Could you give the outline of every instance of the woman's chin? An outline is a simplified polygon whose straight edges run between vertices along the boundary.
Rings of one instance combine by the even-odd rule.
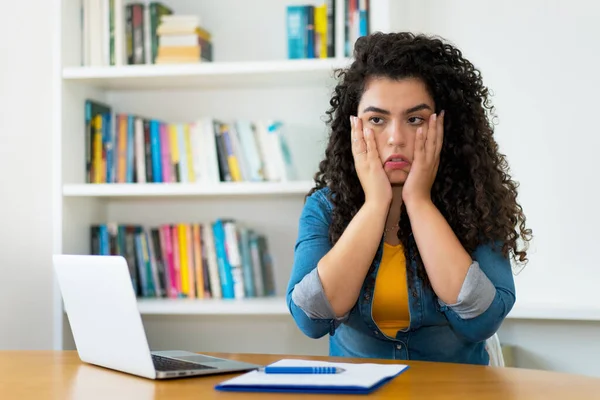
[[[408,176],[408,175],[405,171],[401,170],[394,170],[392,171],[387,171],[388,178],[392,186],[400,186],[404,185],[405,182]]]

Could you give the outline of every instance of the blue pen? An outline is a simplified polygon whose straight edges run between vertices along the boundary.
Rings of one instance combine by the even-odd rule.
[[[321,366],[312,366],[304,367],[296,366],[298,367],[291,366],[287,367],[271,366],[266,367],[259,369],[267,374],[333,374],[340,373],[346,371],[342,368],[337,367]]]

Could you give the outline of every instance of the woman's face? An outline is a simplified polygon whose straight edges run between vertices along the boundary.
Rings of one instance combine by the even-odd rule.
[[[378,77],[369,79],[365,86],[365,90],[359,103],[357,116],[362,120],[363,129],[369,128],[373,130],[378,152],[385,171],[392,185],[403,185],[408,175],[413,159],[416,131],[421,126],[426,133],[429,118],[435,109],[435,105],[424,84],[418,79],[410,78],[399,80]]]

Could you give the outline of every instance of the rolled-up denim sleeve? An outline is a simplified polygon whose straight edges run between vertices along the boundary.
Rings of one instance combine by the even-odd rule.
[[[457,300],[456,304],[446,304],[438,299],[441,308],[453,329],[456,333],[470,341],[477,342],[483,341],[495,334],[514,305],[516,299],[515,288],[510,261],[502,255],[499,247],[495,248],[491,246],[481,246],[475,251],[472,263],[467,273]]]
[[[457,302],[453,304],[447,304],[438,299],[440,305],[450,307],[461,319],[469,319],[477,317],[487,310],[495,298],[496,293],[496,289],[492,282],[481,269],[477,261],[473,261],[467,273],[457,299]]]
[[[336,317],[324,292],[317,270],[319,260],[328,253],[331,248],[328,231],[331,218],[331,212],[330,207],[322,192],[316,192],[307,198],[299,222],[298,237],[296,242],[293,267],[287,289],[286,300],[290,312],[300,330],[310,338],[319,338],[327,334],[333,335],[337,327],[345,320],[347,316]]]

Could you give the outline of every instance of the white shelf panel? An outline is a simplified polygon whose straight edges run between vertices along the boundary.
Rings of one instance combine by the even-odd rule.
[[[98,67],[68,67],[63,69],[63,80],[83,83],[105,89],[117,89],[121,90],[140,89],[186,88],[269,87],[319,85],[331,83],[333,78],[333,69],[340,67],[347,67],[351,60],[344,58],[332,58],[330,59],[310,59],[246,62],[211,62],[193,64],[137,65]]]
[[[507,317],[509,319],[534,320],[560,320],[583,321],[600,321],[600,308],[592,306],[588,307],[582,307],[573,305],[557,304],[523,304],[521,305],[517,302]]]
[[[166,299],[162,298],[152,299],[138,299],[138,309],[142,315],[283,315],[289,315],[285,299],[281,297],[268,297],[264,298],[252,298],[236,300],[224,299]]]
[[[169,183],[139,184],[135,183],[127,184],[68,184],[63,186],[63,195],[69,197],[95,197],[112,198],[135,197],[178,197],[185,196],[189,197],[228,196],[267,196],[290,195],[305,195],[313,186],[313,181],[294,181],[290,182],[230,182],[207,185],[196,183]]]

